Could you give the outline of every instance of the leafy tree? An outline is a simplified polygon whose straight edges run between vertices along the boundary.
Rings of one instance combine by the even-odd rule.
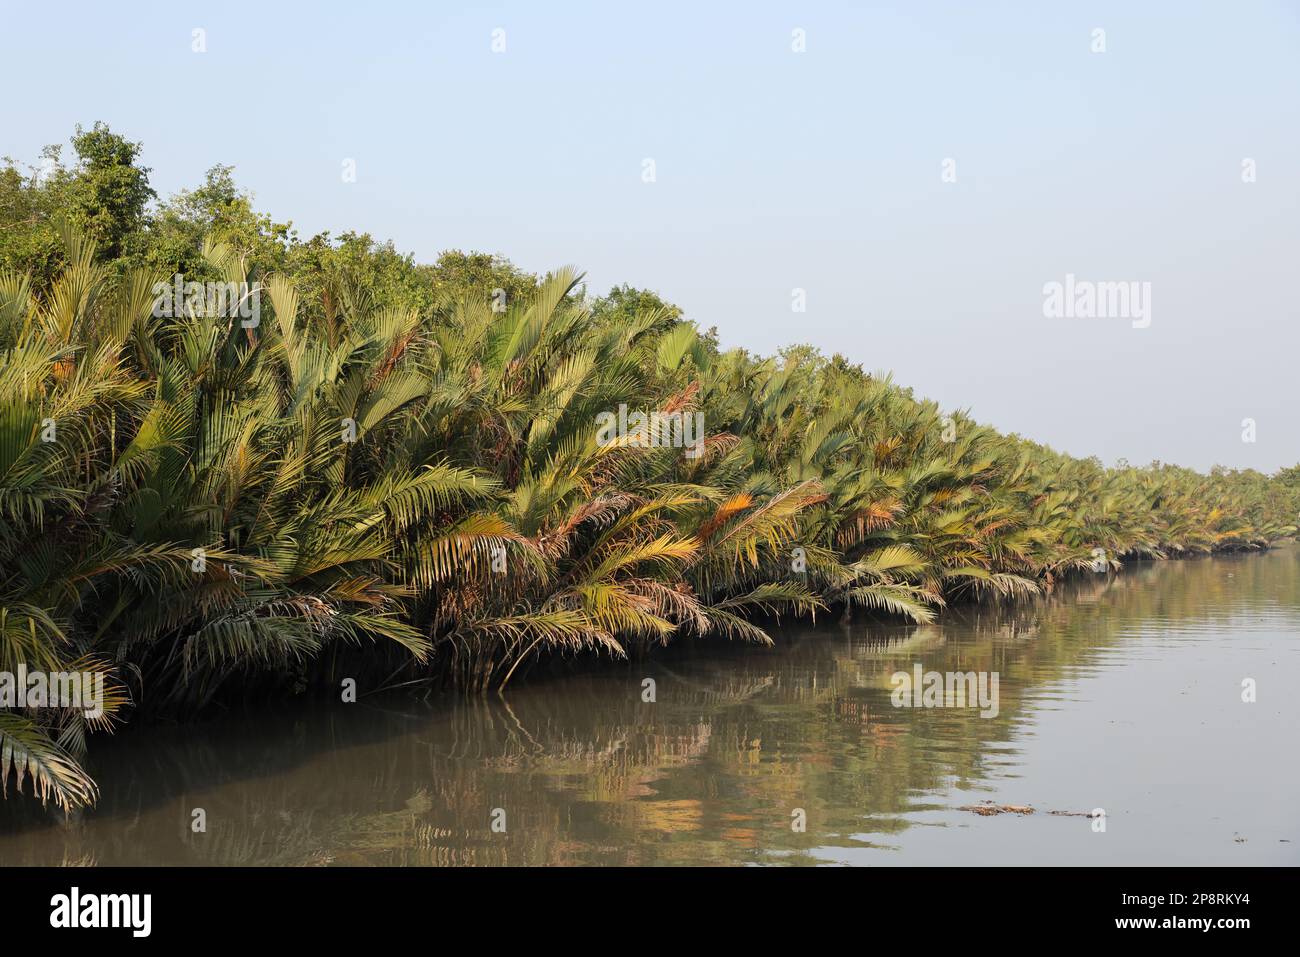
[[[149,185],[149,169],[136,164],[142,146],[112,132],[106,123],[98,122],[89,131],[78,126],[72,144],[78,158],[77,169],[64,197],[67,215],[72,222],[78,225],[97,243],[100,255],[107,259],[116,259],[123,253],[127,237],[139,230],[144,223],[147,205],[156,195]]]
[[[487,301],[497,300],[504,305],[525,301],[538,290],[538,277],[520,270],[503,257],[486,253],[449,250],[442,253],[432,266],[420,267],[420,273],[427,278],[436,296],[448,299],[471,297]]]
[[[181,192],[158,206],[149,223],[149,228],[134,235],[129,243],[129,259],[133,265],[145,266],[166,274],[181,273],[199,280],[209,278],[202,251],[204,241],[224,242],[266,272],[280,271],[288,267],[288,256],[296,238],[290,223],[276,223],[271,217],[254,211],[251,195],[237,188],[233,176],[233,167],[216,165],[207,172],[204,183],[198,188]]]
[[[54,220],[67,206],[66,194],[71,175],[60,163],[61,147],[53,145],[45,148],[39,165],[30,167],[24,172],[12,158],[5,157],[0,172],[0,269],[29,272],[38,288],[45,288],[59,269],[62,245]]]

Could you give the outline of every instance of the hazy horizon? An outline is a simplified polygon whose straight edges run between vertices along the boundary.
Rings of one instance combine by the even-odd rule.
[[[66,144],[76,125],[102,120],[142,146],[159,197],[198,185],[213,164],[228,164],[260,209],[300,233],[364,231],[427,263],[448,247],[499,253],[530,272],[576,263],[596,296],[621,283],[655,290],[730,346],[767,354],[800,342],[835,353],[980,421],[1080,457],[1273,470],[1300,462],[1295,376],[1297,308],[1285,279],[1300,248],[1299,11],[1284,2],[1251,3],[1229,21],[1209,6],[1096,4],[1076,11],[1018,4],[985,10],[954,4],[754,4],[739,14],[674,3],[624,10],[577,2],[542,11],[521,4],[361,7],[332,3],[286,8],[242,4],[129,4],[138,17],[91,5],[11,8],[0,48],[12,84],[37,76],[40,94],[8,104],[0,153],[33,164],[47,143]],[[1150,283],[1149,326],[1128,318],[1046,318],[1044,284],[1081,281]],[[1242,441],[1243,419],[1255,420],[1256,442]],[[806,312],[791,311],[796,289],[805,292]],[[355,162],[355,183],[339,175],[346,161]]]

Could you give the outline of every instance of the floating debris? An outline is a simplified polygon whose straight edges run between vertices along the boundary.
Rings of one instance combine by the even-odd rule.
[[[982,816],[991,816],[1006,813],[1025,815],[1034,813],[1034,808],[1030,806],[1008,805],[999,805],[989,800],[977,805],[962,806],[957,809],[978,814]]]
[[[986,800],[980,804],[961,806],[956,809],[974,813],[983,816],[991,816],[1008,813],[1023,815],[1034,814],[1035,810],[1032,806],[1022,805],[998,804],[990,800]],[[1050,810],[1046,814],[1056,816],[1067,816],[1092,818],[1102,816],[1098,813],[1085,811],[1074,811]]]

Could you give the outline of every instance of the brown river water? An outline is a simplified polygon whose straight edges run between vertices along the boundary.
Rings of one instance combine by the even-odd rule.
[[[1071,582],[1051,598],[1011,607],[957,606],[930,626],[828,621],[775,629],[772,649],[704,641],[640,661],[511,686],[504,698],[384,696],[332,708],[279,708],[177,728],[128,728],[93,739],[89,765],[103,792],[97,808],[66,821],[14,820],[14,794],[0,808],[0,865],[304,865],[1083,864],[1087,865],[1300,864],[1300,549],[1288,545],[1265,554],[1135,564],[1120,575]],[[949,699],[943,707],[895,707],[890,676],[919,666],[925,671],[998,674],[998,714]],[[976,814],[982,802],[1033,808],[1035,813]],[[1257,701],[1243,702],[1243,680],[1255,681]],[[642,700],[646,678],[654,679],[654,702]],[[201,807],[207,830],[190,827]]]

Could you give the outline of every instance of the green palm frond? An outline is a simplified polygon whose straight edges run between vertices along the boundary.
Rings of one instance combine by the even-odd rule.
[[[25,783],[30,782],[33,794],[44,804],[51,800],[65,812],[93,804],[98,796],[97,787],[77,762],[32,720],[10,712],[0,711],[0,795],[7,796],[10,778],[14,779],[17,793],[23,793]]]

